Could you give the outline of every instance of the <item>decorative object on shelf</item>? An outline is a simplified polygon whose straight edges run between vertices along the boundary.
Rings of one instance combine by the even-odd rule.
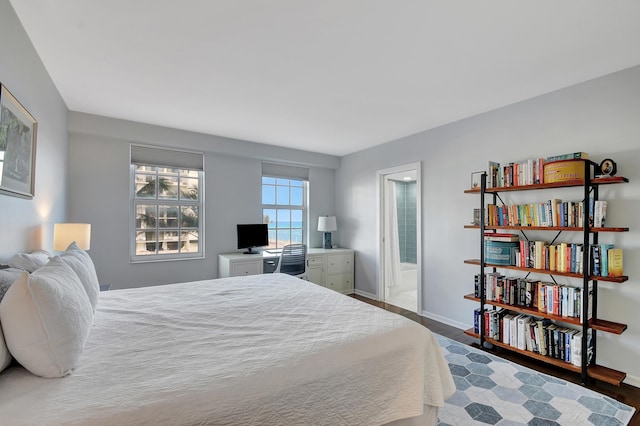
[[[90,250],[91,225],[84,223],[59,223],[54,225],[54,240],[53,249],[56,251],[65,251],[70,244],[75,241],[79,248],[86,250]]]
[[[473,211],[473,216],[472,225],[480,226],[480,217],[481,209],[477,208],[474,208]]]
[[[606,176],[614,176],[617,172],[617,166],[615,162],[611,159],[607,158],[608,159],[605,159],[600,163],[599,168],[597,175]]]
[[[585,176],[585,168],[583,160],[560,160],[558,161],[550,162],[544,164],[544,182],[547,183],[563,182],[573,180],[582,180]]]
[[[481,181],[481,175],[487,173],[484,171],[480,171],[476,172],[471,173],[471,188],[474,189],[480,189]]]
[[[318,222],[318,231],[324,232],[323,249],[332,249],[332,244],[331,239],[332,237],[330,233],[337,230],[337,222],[335,216],[320,216]]]
[[[26,198],[34,198],[34,182],[36,153],[37,123],[33,117],[0,82],[0,193]]]

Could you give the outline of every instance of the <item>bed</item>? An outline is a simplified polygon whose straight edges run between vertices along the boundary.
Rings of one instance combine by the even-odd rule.
[[[455,390],[448,366],[432,333],[417,323],[308,282],[283,274],[265,274],[104,292],[100,293],[91,330],[78,366],[66,378],[41,379],[15,363],[0,374],[0,418],[2,424],[21,425],[264,425],[314,424],[320,425],[436,424],[437,410]]]

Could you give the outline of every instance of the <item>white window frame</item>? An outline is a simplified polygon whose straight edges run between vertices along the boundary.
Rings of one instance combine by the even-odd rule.
[[[130,262],[135,263],[204,258],[205,249],[204,230],[205,205],[204,176],[203,166],[198,167],[197,156],[201,156],[199,164],[203,164],[203,154],[162,148],[131,144],[132,158],[130,166]],[[158,185],[158,183],[162,177],[178,178],[178,187],[180,187],[181,174],[167,174],[166,169],[190,170],[197,173],[198,179],[198,199],[183,198],[179,195],[177,199],[161,198],[162,192]],[[177,232],[180,239],[176,240],[178,252],[171,250],[164,253],[157,249],[155,254],[137,254],[137,235],[143,229],[148,229],[156,234],[156,242],[158,238],[158,232]],[[163,228],[159,224],[160,220],[156,217],[154,228],[138,228],[137,205],[166,206],[176,208],[181,212],[176,218],[176,226]],[[181,238],[183,227],[181,219],[182,208],[194,207],[198,209],[198,251],[182,251],[183,246]],[[136,174],[141,175],[155,176],[154,180],[156,185],[155,196],[151,198],[136,197]],[[155,171],[135,173],[138,166],[156,167]],[[170,242],[160,242],[166,249]],[[190,164],[195,157],[196,166]],[[180,157],[187,157],[186,161]],[[150,161],[145,161],[146,157]]]
[[[266,223],[264,214],[264,210],[277,210],[281,209],[293,211],[294,210],[301,212],[302,222],[302,243],[306,245],[308,218],[307,214],[308,210],[307,206],[308,192],[308,180],[297,177],[272,176],[263,173],[261,180],[261,198],[265,184],[262,178],[271,178],[276,180],[275,186],[276,188],[276,203],[277,201],[277,187],[282,185],[277,185],[277,180],[281,179],[298,181],[302,182],[301,188],[303,192],[302,197],[302,205],[300,206],[288,204],[261,204],[262,208],[261,210],[264,222]],[[281,228],[277,228],[277,217],[275,230],[276,236],[276,246],[268,245],[267,249],[280,249],[286,244],[279,244],[280,242],[277,237],[279,229],[289,229],[290,233],[292,229],[300,229],[298,228],[285,227]],[[274,228],[268,228],[269,233]]]

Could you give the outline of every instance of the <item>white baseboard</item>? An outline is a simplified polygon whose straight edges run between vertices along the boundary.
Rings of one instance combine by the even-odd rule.
[[[461,330],[465,330],[471,328],[472,326],[462,323],[453,321],[449,318],[444,317],[426,311],[422,311],[421,316],[431,319],[450,326],[457,328]]]
[[[623,383],[639,388],[640,388],[640,377],[627,375]]]
[[[357,289],[354,290],[355,294],[361,296],[377,301],[378,299],[377,295],[370,293]]]

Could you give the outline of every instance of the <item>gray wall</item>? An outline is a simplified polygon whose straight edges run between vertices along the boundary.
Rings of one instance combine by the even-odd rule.
[[[263,159],[307,166],[310,168],[309,229],[309,247],[322,246],[321,235],[317,230],[317,216],[334,213],[335,170],[340,160],[336,157],[218,137],[73,112],[69,117],[70,153],[69,215],[72,221],[92,223],[92,246],[90,251],[101,282],[110,284],[115,289],[213,278],[217,277],[217,254],[236,250],[235,224],[261,222],[261,163]],[[205,259],[199,259],[146,263],[129,263],[129,145],[132,141],[163,146],[179,147],[205,152]]]
[[[67,109],[13,10],[8,0],[0,0],[0,72],[0,80],[32,115],[38,122],[35,186],[35,197],[30,200],[0,194],[0,263],[16,253],[41,248],[52,251],[52,235],[54,222],[64,222],[66,210],[67,157],[68,143],[66,123],[67,119]]]
[[[336,187],[346,189],[337,192],[336,213],[349,226],[341,231],[342,243],[356,250],[356,290],[370,294],[377,294],[376,170],[422,160],[422,193],[423,255],[422,262],[423,314],[461,328],[472,327],[475,303],[463,300],[463,295],[473,291],[473,275],[478,272],[477,267],[463,264],[464,259],[479,258],[479,232],[464,229],[463,225],[471,222],[473,208],[478,207],[479,197],[462,192],[470,186],[470,172],[485,170],[489,159],[503,163],[578,151],[587,151],[597,162],[608,156],[617,161],[619,173],[629,178],[631,183],[600,188],[601,199],[609,199],[607,225],[629,226],[632,231],[621,235],[601,234],[599,242],[612,242],[624,249],[625,273],[631,280],[623,284],[600,283],[599,311],[603,318],[628,324],[630,328],[621,336],[599,333],[599,363],[629,373],[628,383],[640,384],[640,365],[635,361],[640,355],[640,329],[635,325],[640,323],[640,228],[640,144],[640,66],[630,69],[389,143],[344,157],[336,178]],[[564,189],[510,195],[505,202],[517,202],[517,197],[530,202],[556,197],[568,200],[580,200],[580,191]],[[562,235],[569,242],[580,236]],[[537,238],[549,239],[554,237],[545,233]]]

